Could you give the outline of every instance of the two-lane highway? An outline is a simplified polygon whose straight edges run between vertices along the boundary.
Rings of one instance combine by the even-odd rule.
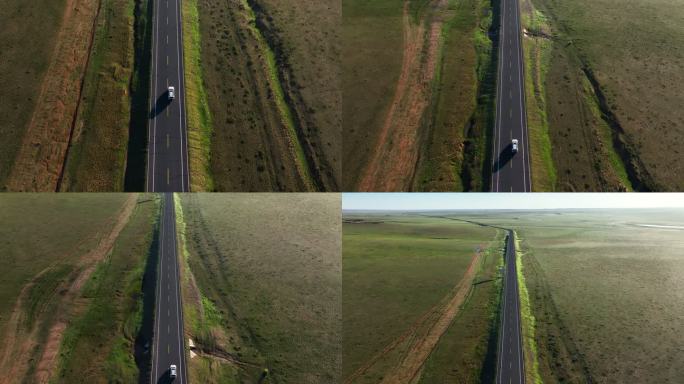
[[[522,46],[522,31],[520,25],[520,14],[518,0],[502,0],[500,9],[501,15],[501,23],[499,37],[499,56],[496,107],[496,119],[493,140],[491,191],[496,192],[531,192],[531,181],[529,151],[529,138],[525,110],[524,65]],[[514,139],[518,141],[518,150],[515,154],[511,143]]]
[[[504,282],[504,288],[502,304],[502,317],[499,336],[500,340],[498,358],[496,384],[525,384],[523,351],[520,322],[519,295],[516,265],[516,257],[514,237],[513,232],[509,230],[506,248]]]
[[[187,149],[184,70],[183,61],[181,11],[181,0],[154,0],[154,5],[151,92],[147,163],[146,190],[152,192],[189,192],[189,171]],[[175,88],[175,98],[170,101],[168,91],[170,86]]]
[[[162,213],[160,230],[159,263],[158,273],[155,324],[153,340],[152,383],[187,383],[186,361],[184,343],[183,320],[180,287],[180,280],[178,263],[174,202],[173,193],[165,193],[163,199]],[[170,365],[177,365],[177,378],[173,381],[170,375]]]

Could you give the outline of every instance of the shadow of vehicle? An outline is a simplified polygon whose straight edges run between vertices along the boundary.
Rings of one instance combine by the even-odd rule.
[[[164,91],[158,98],[153,108],[150,112],[150,119],[154,118],[160,114],[171,104],[171,100],[169,100],[168,95],[168,91]]]
[[[515,154],[512,150],[512,144],[509,144],[500,154],[498,158],[495,162],[493,168],[495,173],[496,172],[497,172],[502,168],[512,159]]]
[[[170,370],[167,369],[164,373],[165,374],[158,379],[157,384],[170,384],[174,382],[176,380],[170,377]]]

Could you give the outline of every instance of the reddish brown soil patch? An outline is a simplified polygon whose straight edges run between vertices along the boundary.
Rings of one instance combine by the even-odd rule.
[[[403,352],[401,362],[395,367],[384,375],[382,383],[397,384],[412,383],[418,376],[426,360],[450,325],[470,292],[480,259],[481,252],[477,252],[473,257],[463,277],[447,296],[425,313],[403,333],[346,379],[344,384],[349,384],[366,372],[388,354],[405,342],[409,343],[407,350]]]
[[[432,20],[426,30],[426,23],[422,20],[415,24],[411,22],[409,11],[409,1],[404,4],[404,45],[402,67],[393,99],[381,130],[374,154],[366,169],[358,188],[359,191],[403,191],[409,189],[418,159],[419,147],[418,142],[421,119],[430,100],[431,88],[441,43],[440,37],[443,23],[439,17]],[[441,9],[447,6],[447,2],[441,0],[434,3],[434,8]]]
[[[42,84],[37,103],[7,183],[7,189],[15,191],[55,191],[63,167],[64,159],[69,143],[74,117],[80,97],[80,91],[87,63],[100,2],[89,0],[68,0],[54,52]]]
[[[38,346],[37,341],[40,325],[50,324],[48,336],[40,358],[37,363],[35,376],[32,382],[47,383],[54,372],[62,337],[70,319],[76,316],[86,307],[86,303],[79,301],[81,289],[96,267],[111,251],[117,238],[127,223],[136,205],[138,195],[132,194],[124,204],[121,210],[107,228],[111,228],[110,232],[105,234],[94,249],[80,257],[77,263],[77,267],[68,279],[59,284],[53,294],[60,301],[54,313],[41,313],[31,329],[25,329],[21,325],[23,303],[31,288],[40,277],[52,267],[47,268],[37,275],[23,288],[16,302],[3,337],[4,343],[4,353],[0,364],[0,368],[5,374],[0,377],[0,384],[20,382],[25,378],[28,368],[27,364],[33,352]],[[61,292],[59,297],[56,292]]]

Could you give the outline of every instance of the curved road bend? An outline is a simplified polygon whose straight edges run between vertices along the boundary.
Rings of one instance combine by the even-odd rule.
[[[509,230],[506,248],[504,282],[504,290],[502,306],[502,317],[499,335],[500,339],[497,367],[497,373],[496,384],[524,384],[525,382],[523,351],[520,322],[519,295],[516,268],[516,259],[515,246],[513,232]]]
[[[152,64],[150,114],[150,122],[148,126],[148,144],[146,186],[147,192],[189,192],[189,176],[185,104],[181,14],[180,4],[181,0],[154,0]],[[175,87],[175,99],[169,102],[167,90],[169,86]]]
[[[501,24],[499,40],[499,69],[497,85],[496,112],[496,120],[493,138],[492,171],[490,190],[494,192],[531,192],[531,181],[529,151],[529,138],[525,110],[524,65],[522,46],[522,38],[518,0],[501,0]],[[517,139],[519,148],[517,153],[513,154],[511,150],[512,139]]]
[[[179,283],[180,281],[178,263],[176,233],[173,193],[165,193],[163,198],[160,234],[159,261],[157,288],[155,323],[153,341],[151,383],[187,383],[186,360],[184,342],[183,321],[180,288]],[[171,380],[169,368],[173,364],[177,366],[177,376],[176,380]]]

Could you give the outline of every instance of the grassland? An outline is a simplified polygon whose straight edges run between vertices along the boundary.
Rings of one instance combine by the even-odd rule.
[[[51,2],[49,6],[30,2],[2,4],[9,12],[3,12],[2,20],[4,27],[0,40],[4,58],[0,73],[8,89],[9,103],[3,103],[4,112],[0,125],[4,137],[0,165],[0,183],[4,189],[15,191],[120,191],[124,189],[142,190],[144,179],[143,149],[146,132],[149,65],[149,9],[147,3],[139,0],[101,0],[97,1],[70,0]],[[125,174],[130,162],[129,175]]]
[[[3,0],[0,4],[3,10],[0,16],[0,22],[3,27],[0,31],[0,50],[4,59],[0,62],[0,81],[3,85],[3,101],[0,105],[0,135],[3,139],[0,143],[0,187],[5,185],[30,118],[37,101],[43,76],[47,70],[56,41],[56,33],[59,29],[66,2],[65,0],[52,1],[48,3],[38,0],[17,2],[9,0]],[[32,44],[25,44],[30,37]]]
[[[341,168],[339,150],[341,143],[340,125],[338,112],[336,27],[339,13],[333,2],[301,1],[294,4],[273,1],[199,0],[185,5],[186,14],[194,16],[185,20],[186,65],[191,69],[188,82],[191,87],[189,122],[191,135],[190,155],[196,175],[193,184],[201,190],[238,191],[270,191],[337,190]]]
[[[128,154],[129,132],[131,121],[132,90],[142,92],[139,88],[133,89],[135,42],[136,0],[103,0],[101,5],[87,69],[85,75],[80,103],[70,139],[70,147],[67,154],[63,179],[59,188],[64,191],[123,191],[127,158]],[[137,17],[146,17],[146,5],[138,11]],[[137,130],[144,130],[146,121],[139,120]],[[137,190],[143,189],[141,184]]]
[[[342,88],[345,101],[343,105],[343,130],[346,136],[343,151],[345,170],[343,185],[345,190],[371,189],[402,190],[480,190],[487,187],[482,183],[488,134],[493,114],[493,83],[496,65],[491,55],[490,28],[495,28],[492,4],[483,0],[417,1],[385,0],[372,2],[345,0],[343,6]],[[378,152],[387,151],[380,163],[405,163],[403,168],[384,172],[375,171]],[[370,186],[364,179],[364,173],[377,173],[373,178],[388,179],[386,183]],[[404,149],[392,154],[392,147]],[[415,52],[415,44],[424,47]],[[411,110],[403,115],[401,110]]]
[[[538,79],[536,87],[544,93],[545,103],[536,107],[527,115],[538,115],[542,126],[547,125],[556,178],[545,178],[539,189],[574,190],[680,190],[682,185],[677,145],[684,134],[684,116],[673,107],[682,103],[681,95],[668,85],[680,82],[684,75],[681,70],[682,54],[675,48],[684,45],[684,31],[678,22],[682,15],[682,8],[675,1],[634,1],[624,5],[604,0],[566,3],[554,0],[532,0],[526,8],[544,16],[548,25],[547,34],[528,38],[526,55],[530,69],[531,40],[546,39],[541,67],[536,68]]]
[[[624,210],[574,210],[550,212],[501,212],[469,216],[474,220],[497,223],[515,228],[519,239],[520,263],[528,296],[530,312],[523,317],[525,335],[534,337],[526,352],[526,371],[531,374],[531,352],[537,357],[539,378],[544,382],[565,382],[569,383],[610,382],[677,383],[684,377],[681,368],[684,357],[681,349],[682,339],[683,298],[680,293],[684,284],[684,268],[682,230],[642,227],[638,224],[682,226],[683,210]]]
[[[337,382],[340,374],[341,358],[340,352],[341,326],[340,205],[339,196],[302,194],[287,195],[246,194],[242,195],[193,194],[180,196],[176,206],[183,209],[178,218],[184,257],[182,269],[185,328],[195,345],[192,349],[189,371],[191,381],[209,383],[304,383]]]
[[[0,280],[0,331],[3,341],[0,347],[0,364],[10,382],[104,382],[113,375],[123,374],[126,378],[137,377],[137,367],[133,359],[132,345],[140,312],[140,281],[142,277],[140,266],[146,257],[156,208],[154,203],[136,203],[137,196],[118,194],[77,194],[69,195],[7,194],[1,198],[3,209],[0,214],[7,230],[2,233],[1,252],[5,272]]]
[[[489,1],[477,0],[451,0],[449,4],[446,22],[442,31],[443,45],[438,69],[439,75],[435,82],[432,97],[432,108],[425,124],[427,132],[412,189],[428,191],[477,191],[486,189],[488,185],[483,180],[485,164],[489,151],[487,147],[493,120],[494,92],[494,77],[496,73],[496,61],[492,54],[493,43],[489,36],[498,26],[493,6]]]
[[[142,356],[134,356],[134,346],[140,335],[143,319],[143,293],[141,289],[148,257],[153,249],[154,232],[159,214],[159,200],[152,199],[138,205],[128,224],[118,237],[110,255],[97,267],[83,288],[81,300],[85,301],[85,309],[82,315],[74,319],[67,329],[59,353],[59,364],[55,381],[67,383],[86,382],[136,382],[141,377],[145,377],[146,365],[140,368],[136,361],[136,357],[143,361]]]
[[[466,274],[476,254],[480,256],[472,286],[467,285],[468,296],[434,347],[429,353],[421,372],[412,382],[428,383],[449,381],[478,382],[492,373],[493,368],[483,369],[490,359],[488,345],[491,334],[496,327],[496,317],[500,284],[497,280],[497,267],[502,262],[501,253],[502,239],[495,229],[442,218],[429,218],[412,215],[345,213],[343,228],[343,376],[346,383],[376,383],[393,376],[408,352],[413,350],[415,340],[427,338],[440,316],[435,309],[440,308]]]
[[[386,0],[369,2],[360,0],[344,0],[342,4],[343,13],[342,26],[341,82],[343,98],[342,110],[344,139],[343,150],[344,167],[343,184],[343,191],[353,191],[365,166],[369,161],[383,121],[383,117],[387,112],[401,70],[403,42],[402,21],[403,0]]]

